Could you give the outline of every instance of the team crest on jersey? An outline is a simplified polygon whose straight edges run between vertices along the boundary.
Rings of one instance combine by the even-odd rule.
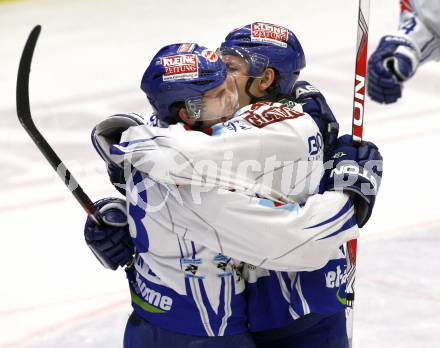
[[[295,119],[299,117],[304,115],[304,113],[294,110],[286,105],[285,104],[277,103],[259,102],[251,105],[249,109],[243,112],[241,115],[246,121],[258,128],[263,128],[270,124],[282,121],[291,119]]]
[[[194,54],[178,54],[180,55],[167,56],[161,58],[161,63],[165,69],[165,73],[163,76],[163,81],[170,81],[183,79],[187,79],[198,78],[199,74],[198,69],[198,57]]]
[[[218,55],[213,51],[209,49],[206,49],[202,51],[202,56],[207,60],[212,63],[216,62],[218,59]]]
[[[278,46],[286,48],[287,46],[288,37],[289,33],[287,29],[283,27],[271,24],[266,23],[256,22],[257,23],[252,23],[251,28],[251,42],[262,42],[271,43]]]

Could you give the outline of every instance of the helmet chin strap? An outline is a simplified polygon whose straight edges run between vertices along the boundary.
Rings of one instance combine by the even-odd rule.
[[[275,98],[279,93],[279,89],[277,86],[273,88],[268,88],[271,90],[267,91],[266,95],[259,97],[254,96],[250,91],[250,87],[255,79],[255,77],[249,77],[246,83],[245,90],[246,94],[250,97],[250,104],[252,104],[263,101],[271,101],[275,100]]]

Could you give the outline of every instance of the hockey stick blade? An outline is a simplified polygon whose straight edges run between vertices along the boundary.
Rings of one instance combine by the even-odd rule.
[[[36,44],[42,27],[38,25],[33,28],[30,34],[25,45],[21,58],[18,71],[16,94],[16,105],[18,118],[21,124],[41,152],[69,189],[88,215],[98,222],[94,214],[95,210],[95,206],[86,193],[82,189],[74,177],[36,127],[32,118],[30,107],[29,94],[29,78],[31,67],[32,59]]]

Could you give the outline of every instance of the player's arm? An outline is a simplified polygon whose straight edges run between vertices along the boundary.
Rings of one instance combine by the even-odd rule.
[[[129,128],[122,136],[122,143],[112,146],[111,151],[113,161],[120,163],[127,161],[137,169],[147,174],[155,180],[162,183],[182,185],[188,184],[206,186],[211,185],[251,193],[285,202],[293,186],[296,179],[292,173],[300,167],[302,177],[310,178],[309,170],[316,172],[317,182],[320,179],[319,172],[322,168],[322,137],[317,126],[310,116],[279,103],[269,103],[253,109],[243,109],[242,117],[236,118],[225,124],[214,127],[214,135],[210,136],[201,132],[187,132],[179,125],[163,129],[145,126]],[[290,168],[290,176],[286,179],[280,176],[286,172],[288,176]],[[317,183],[309,192],[314,192]]]
[[[289,204],[279,208],[274,207],[272,202],[224,190],[220,194],[216,191],[200,192],[200,187],[185,185],[179,187],[185,203],[182,207],[186,213],[185,218],[180,219],[180,214],[174,214],[175,219],[169,222],[174,226],[181,226],[180,231],[186,231],[186,237],[215,250],[248,262],[272,269],[287,270],[306,270],[315,269],[325,264],[338,247],[346,241],[357,236],[356,221],[353,215],[353,206],[346,195],[339,193],[327,193],[313,197],[302,207],[295,204]],[[201,205],[193,200],[193,193],[200,194],[204,198]],[[296,147],[303,147],[307,153],[307,145],[298,143]],[[158,132],[152,137],[167,134]],[[249,237],[243,239],[243,232]]]
[[[312,117],[318,126],[323,137],[324,145],[324,153],[327,154],[334,146],[338,137],[339,129],[339,125],[333,113],[324,96],[317,88],[306,81],[297,81],[294,86],[292,93],[295,102],[300,104],[301,109]]]
[[[397,36],[404,37],[410,41],[420,53],[420,63],[422,64],[431,60],[440,60],[440,41],[438,19],[440,16],[440,6],[436,5],[429,7],[423,4],[415,9],[402,10]]]
[[[133,127],[146,124],[144,118],[137,114],[132,113],[130,114],[117,114],[109,116],[94,127],[91,134],[92,143],[96,151],[106,164],[108,174],[111,182],[122,195],[125,195],[125,175],[123,162],[112,161],[110,151],[111,145],[120,143],[122,133],[131,127]],[[154,115],[147,122],[154,122]]]
[[[192,193],[189,186],[178,188],[184,202],[184,215],[178,215],[172,223],[178,226],[187,226],[186,237],[221,253],[254,265],[273,270],[288,271],[315,270],[326,264],[339,246],[351,239],[358,237],[354,207],[348,195],[338,192],[328,192],[310,197],[304,206],[292,203],[277,207],[271,201],[222,190],[215,192],[202,193],[200,203],[191,199]]]
[[[383,103],[391,103],[395,102],[401,97],[403,83],[414,75],[419,65],[432,60],[440,60],[440,37],[438,31],[434,30],[433,26],[438,26],[438,19],[440,15],[440,6],[433,4],[433,8],[427,9],[423,7],[417,9],[417,13],[410,7],[402,7],[401,19],[398,32],[394,35],[387,35],[382,38],[378,46],[369,59],[368,64],[368,94],[373,100]]]
[[[349,135],[338,138],[337,145],[332,154],[334,168],[327,171],[324,178],[326,192],[309,197],[304,205],[293,203],[278,206],[271,201],[224,190],[215,190],[200,193],[192,186],[182,186],[178,188],[182,199],[182,215],[176,215],[176,219],[169,222],[174,227],[179,225],[181,231],[186,237],[217,251],[264,268],[286,271],[313,270],[319,268],[329,261],[339,246],[358,235],[357,225],[364,226],[371,215],[379,188],[382,174],[382,156],[374,144],[364,141],[361,146],[354,146]]]
[[[249,172],[240,170],[244,160],[256,160],[256,155],[260,153],[260,140],[258,129],[251,129],[246,132],[213,136],[197,131],[187,131],[182,125],[178,124],[165,128],[160,128],[147,126],[133,127],[127,130],[122,136],[121,143],[113,145],[110,150],[113,161],[119,163],[128,162],[137,169],[147,174],[156,181],[169,184],[186,185],[199,185],[204,186],[212,184],[225,187],[233,184],[236,189],[245,190],[251,180],[248,176]]]

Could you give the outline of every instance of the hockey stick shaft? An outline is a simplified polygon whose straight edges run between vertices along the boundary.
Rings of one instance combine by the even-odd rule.
[[[356,47],[357,49],[355,67],[354,93],[353,102],[353,118],[352,127],[353,141],[356,143],[361,143],[363,135],[364,113],[366,86],[367,59],[368,39],[368,28],[369,14],[370,0],[359,0],[358,24],[357,33],[357,42]],[[356,261],[357,243],[356,239],[348,242],[348,249],[350,261],[351,264],[355,265]]]
[[[352,133],[354,142],[361,142],[363,135],[364,107],[365,103],[365,94],[366,90],[365,85],[366,80],[367,62],[368,36],[368,29],[370,0],[359,0],[358,24],[357,33],[357,42],[356,46],[357,50],[356,56],[354,89]]]
[[[82,189],[74,177],[40,132],[35,125],[31,114],[29,96],[29,78],[33,54],[42,27],[38,25],[33,28],[30,34],[25,45],[21,58],[18,71],[16,94],[16,99],[17,115],[20,122],[40,151],[60,177],[86,212],[95,222],[99,223],[95,216],[95,206],[86,193]]]
[[[363,135],[364,111],[366,88],[367,55],[368,43],[368,28],[369,14],[370,0],[359,0],[358,22],[357,33],[355,72],[354,87],[353,108],[352,134],[354,143],[361,143]],[[348,249],[350,261],[351,264],[356,264],[357,240],[353,240],[348,243]]]
[[[358,143],[362,142],[363,135],[364,113],[366,86],[367,62],[368,38],[368,31],[370,0],[359,0],[357,35],[356,51],[355,72],[354,86],[353,107],[352,134],[354,143]],[[347,304],[352,308],[354,299],[354,289],[356,270],[357,244],[357,240],[355,239],[347,243],[348,260],[349,262],[347,290]],[[353,312],[349,318],[351,322],[349,326],[351,332],[349,332],[350,346],[352,345],[353,329]]]

